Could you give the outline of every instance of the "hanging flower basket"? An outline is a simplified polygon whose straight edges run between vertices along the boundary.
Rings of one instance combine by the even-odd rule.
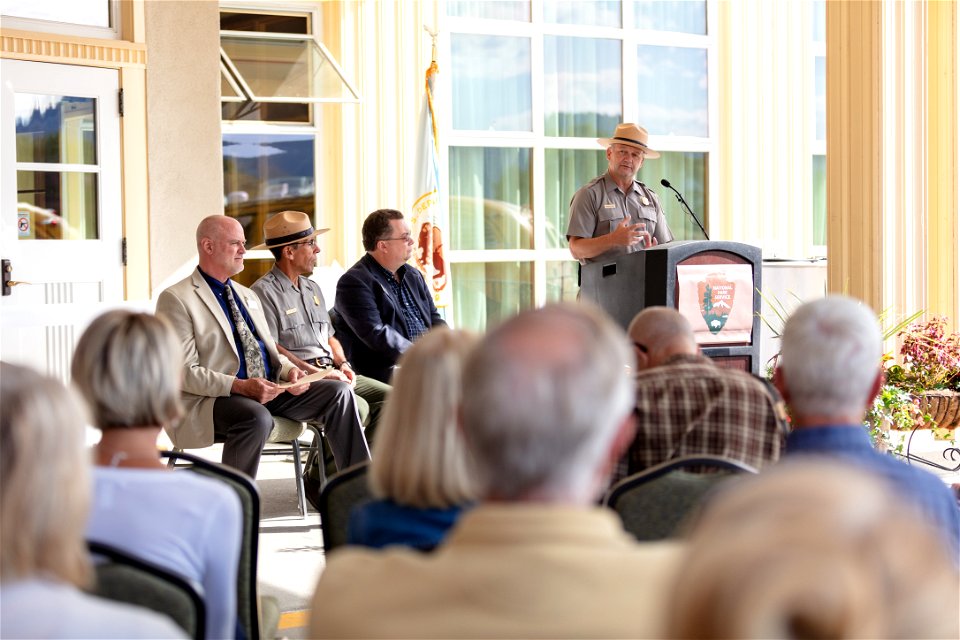
[[[960,392],[949,390],[929,390],[916,395],[921,412],[930,415],[933,421],[939,428],[954,429],[960,426]]]

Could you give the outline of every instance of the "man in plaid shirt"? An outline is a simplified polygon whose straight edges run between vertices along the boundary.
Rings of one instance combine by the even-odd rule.
[[[689,323],[674,308],[650,307],[637,314],[627,330],[637,358],[636,393],[637,432],[635,439],[615,470],[613,482],[652,466],[677,457],[707,454],[726,457],[758,468],[779,458],[786,433],[782,404],[765,383],[749,373],[719,367],[700,353]]]

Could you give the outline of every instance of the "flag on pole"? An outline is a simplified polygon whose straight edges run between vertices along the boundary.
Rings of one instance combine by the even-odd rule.
[[[436,60],[436,35],[431,33],[433,40],[432,60],[425,77],[425,95],[420,114],[418,149],[415,179],[416,198],[411,212],[411,229],[416,242],[414,257],[417,266],[423,274],[438,309],[445,309],[445,316],[448,321],[451,304],[449,266],[444,259],[445,239],[449,237],[448,224],[439,190],[440,181],[439,168],[439,142],[433,94],[434,82],[439,72]]]

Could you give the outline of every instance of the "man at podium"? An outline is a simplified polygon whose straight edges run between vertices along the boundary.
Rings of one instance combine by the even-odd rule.
[[[566,235],[571,253],[582,264],[607,259],[674,240],[658,198],[648,187],[634,179],[645,159],[656,159],[661,155],[647,146],[648,134],[646,130],[630,122],[617,125],[613,138],[597,140],[607,148],[608,171],[579,189],[572,198],[570,206],[570,218]]]

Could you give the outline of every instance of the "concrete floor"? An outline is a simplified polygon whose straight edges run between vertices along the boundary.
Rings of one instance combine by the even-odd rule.
[[[306,518],[301,518],[298,512],[293,460],[291,456],[263,456],[256,479],[261,495],[261,515],[258,562],[258,577],[261,596],[271,596],[277,599],[281,614],[277,637],[294,639],[307,637],[307,607],[324,564],[324,555],[319,514],[309,504]],[[209,448],[189,452],[217,462],[220,461],[222,445],[215,445]]]

